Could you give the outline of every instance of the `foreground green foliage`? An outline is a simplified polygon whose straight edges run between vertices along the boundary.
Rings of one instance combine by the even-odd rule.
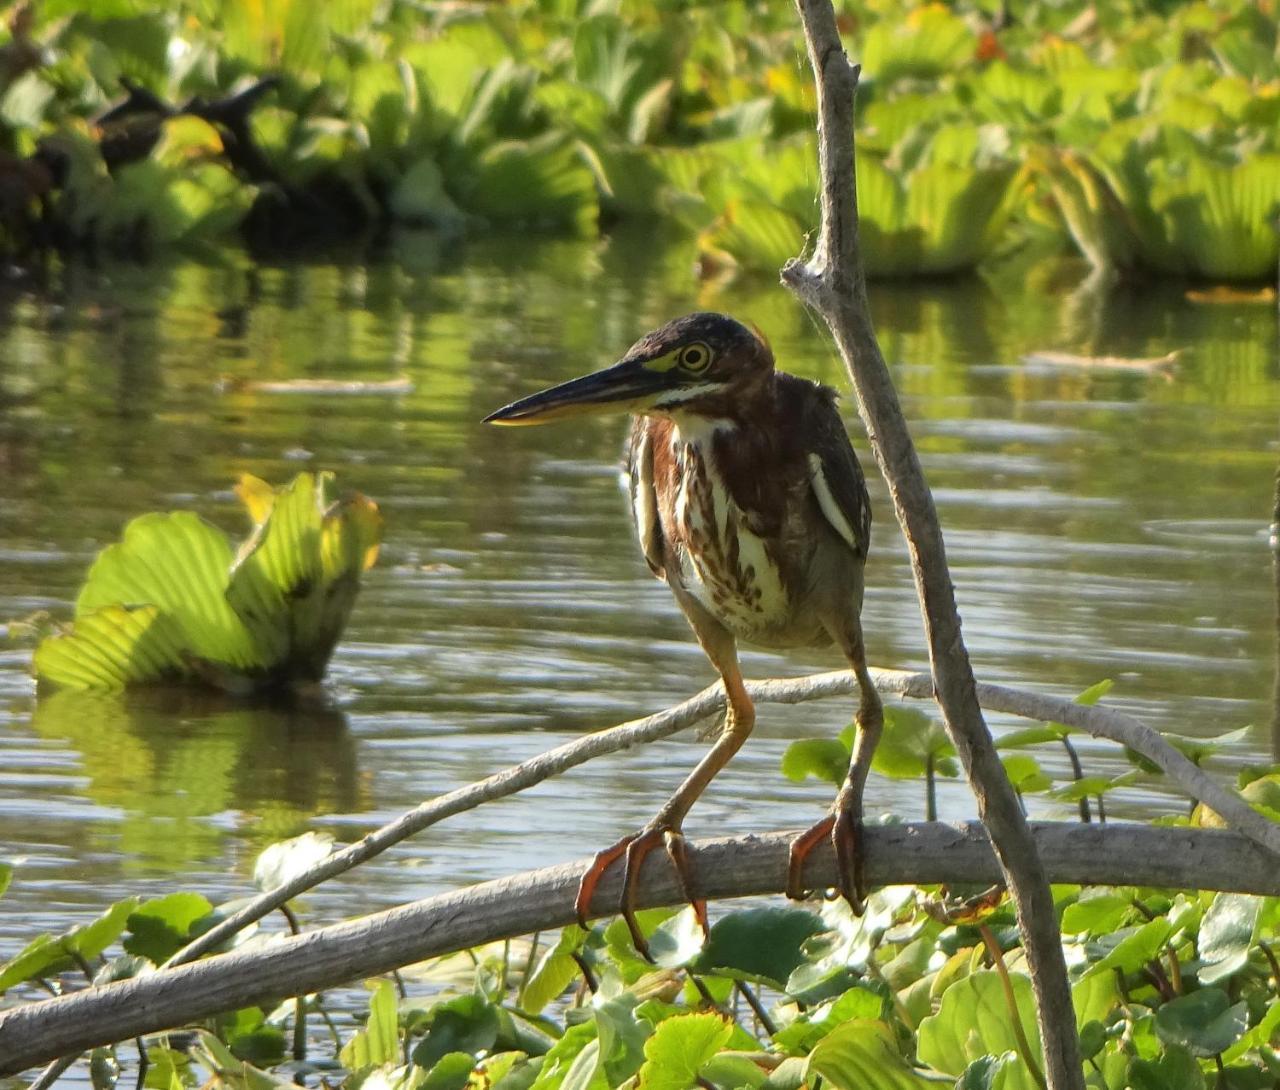
[[[146,1086],[164,1090],[196,1086],[271,1087],[324,1078],[330,1085],[555,1090],[594,1088],[781,1090],[830,1084],[841,1090],[894,1090],[946,1086],[1032,1090],[1043,1083],[1031,988],[1010,909],[989,897],[957,902],[936,890],[893,887],[874,894],[865,917],[855,919],[842,901],[809,907],[763,905],[733,910],[718,918],[705,942],[690,910],[643,913],[656,963],[637,956],[623,923],[496,945],[407,968],[397,981],[374,982],[367,1012],[353,1030],[317,996],[232,1012],[190,1032],[148,1040]],[[1280,900],[1238,894],[1063,886],[1055,890],[1090,1086],[1118,1090],[1272,1087],[1280,1074],[1280,1005],[1273,981]],[[131,976],[168,957],[222,914],[201,896],[185,892],[146,902],[120,901],[97,920],[58,936],[42,935],[0,969],[0,991],[37,979],[51,987],[82,971],[99,982]],[[265,853],[255,875],[263,887],[329,850],[326,840],[309,835]],[[91,1058],[97,1086],[113,1086],[125,1055],[99,1048]]]
[[[351,1023],[349,1002],[315,995],[241,1009],[179,1033],[147,1039],[145,1086],[166,1090],[204,1085],[246,1090],[302,1084],[413,1090],[801,1090],[908,1090],[931,1087],[1031,1090],[1044,1086],[1032,991],[1013,913],[999,891],[900,886],[877,891],[859,918],[840,900],[801,906],[779,902],[728,909],[704,936],[691,909],[641,912],[653,960],[638,955],[623,921],[500,943],[407,967],[392,980],[371,981],[367,1008]],[[1280,1080],[1280,960],[1280,898],[1164,888],[1060,886],[1053,889],[1089,1085],[1099,1090],[1263,1090]],[[0,968],[0,992],[37,983],[54,992],[73,988],[77,976],[102,982],[147,972],[239,905],[214,906],[198,893],[178,893],[145,902],[133,897],[61,935],[40,935]],[[937,725],[919,712],[890,709],[876,770],[898,778],[956,774],[955,759]],[[253,872],[258,888],[274,888],[325,857],[334,848],[330,837],[309,833],[262,851]],[[1022,749],[1036,744],[1073,750],[1067,726],[1052,723],[1005,736],[1011,775],[1023,790],[1046,790],[1052,781]],[[786,775],[840,779],[848,759],[847,740],[795,742],[783,762]],[[92,1054],[95,1086],[115,1086],[129,1057],[123,1045]],[[1277,769],[1243,773],[1241,781],[1265,786],[1249,800],[1272,818]],[[1101,799],[1111,787],[1078,774],[1065,802]],[[1193,761],[1205,760],[1228,736],[1211,742],[1182,740],[1180,747]],[[1111,687],[1103,681],[1077,698],[1091,704]],[[11,874],[0,868],[0,893]]]
[[[375,561],[382,528],[376,505],[359,494],[337,499],[332,474],[301,474],[279,491],[246,473],[236,488],[254,528],[236,553],[219,530],[190,512],[144,515],[128,523],[121,542],[106,548],[97,558],[77,599],[74,626],[45,639],[34,653],[33,669],[39,681],[69,688],[114,690],[147,683],[198,683],[235,693],[280,688],[320,680],[356,599],[361,573]]]
[[[16,14],[0,83],[0,118],[18,188],[8,227],[13,247],[46,242],[137,251],[168,244],[200,245],[240,225],[259,241],[294,241],[391,222],[457,232],[503,223],[588,234],[618,218],[662,218],[699,237],[705,272],[734,265],[771,270],[800,251],[815,222],[816,175],[811,84],[792,6],[751,0],[651,4],[630,0],[512,0],[501,4],[431,6],[364,0],[322,5],[185,0],[177,5],[46,0],[33,16]],[[892,0],[844,5],[845,33],[864,70],[859,119],[859,189],[869,270],[883,276],[951,273],[1019,244],[1059,245],[1069,236],[1094,264],[1216,279],[1253,279],[1274,273],[1278,244],[1272,227],[1280,200],[1280,77],[1275,16],[1244,0],[1197,0],[1150,12],[1146,4],[1017,3],[1001,8],[978,1],[954,7]]]

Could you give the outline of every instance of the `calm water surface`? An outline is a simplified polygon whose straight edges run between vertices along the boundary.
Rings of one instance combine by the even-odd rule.
[[[387,519],[386,541],[332,667],[326,705],[286,712],[64,694],[36,702],[24,648],[0,643],[0,856],[23,860],[0,906],[0,960],[43,930],[62,930],[122,896],[195,888],[217,901],[245,894],[253,857],[266,842],[317,827],[349,840],[410,806],[558,743],[678,701],[714,679],[665,588],[651,579],[633,543],[617,479],[622,420],[513,431],[482,428],[478,419],[512,397],[614,360],[640,333],[687,309],[715,307],[758,322],[787,368],[843,386],[837,360],[811,320],[772,283],[694,289],[689,252],[645,239],[586,244],[520,237],[442,255],[429,241],[404,241],[377,264],[201,265],[72,271],[45,289],[5,288],[0,308],[0,621],[46,610],[65,617],[87,564],[132,515],[154,509],[195,508],[237,535],[243,530],[229,486],[241,470],[281,482],[302,468],[323,467],[378,500]],[[1193,305],[1176,286],[1138,293],[1082,287],[1076,273],[1030,269],[959,283],[877,286],[874,315],[942,513],[968,642],[980,677],[1068,695],[1111,676],[1114,702],[1164,729],[1205,736],[1253,723],[1249,742],[1218,759],[1219,770],[1270,756],[1276,603],[1266,530],[1273,510],[1280,386],[1274,304]],[[524,868],[581,857],[646,820],[702,750],[692,737],[597,761],[565,778],[446,823],[305,899],[307,918],[322,923]],[[851,701],[762,710],[756,736],[691,814],[692,836],[801,826],[818,817],[829,790],[784,781],[777,764],[789,738],[834,733],[849,720]],[[876,523],[864,623],[873,664],[918,669],[926,661],[909,569],[883,488],[871,470]],[[1137,357],[1186,350],[1175,376],[1028,367],[1019,357],[1038,348]],[[412,381],[412,392],[391,396],[268,395],[251,382],[297,378]],[[872,777],[868,809],[919,816],[922,788]],[[749,675],[795,674],[839,664],[829,657],[746,654]],[[1112,811],[1141,816],[1181,807],[1155,786],[1118,796]],[[1083,742],[1089,772],[1119,772],[1127,765],[1112,745]],[[969,817],[974,806],[958,784],[943,791],[944,817]],[[847,403],[844,412],[869,470],[862,430]],[[1034,811],[1069,818],[1069,808],[1041,798]],[[1044,753],[1047,770],[1065,774],[1057,753]]]

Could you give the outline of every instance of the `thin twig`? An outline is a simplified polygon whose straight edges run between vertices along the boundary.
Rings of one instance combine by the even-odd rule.
[[[977,925],[993,965],[999,976],[1010,1017],[1010,1024],[1013,1030],[1021,1057],[1036,1083],[1042,1090],[1046,1088],[1045,1076],[1035,1058],[1035,1053],[1027,1039],[1003,953],[988,924],[982,922]]]
[[[737,981],[737,989],[751,1008],[760,1025],[771,1038],[779,1031],[758,997],[745,981]]]

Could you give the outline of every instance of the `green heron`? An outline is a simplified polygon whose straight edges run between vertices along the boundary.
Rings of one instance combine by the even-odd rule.
[[[859,848],[863,789],[882,726],[881,702],[866,666],[860,617],[871,514],[865,480],[829,387],[777,370],[770,347],[760,333],[721,313],[695,313],[670,322],[638,340],[617,364],[513,402],[485,419],[499,425],[531,425],[578,415],[626,412],[634,414],[628,445],[631,504],[640,545],[651,572],[666,582],[723,682],[728,705],[722,730],[712,747],[649,824],[600,852],[582,878],[576,903],[579,920],[585,920],[599,879],[620,858],[625,861],[621,910],[641,951],[645,948],[634,918],[635,884],[644,857],[662,844],[705,928],[705,905],[695,896],[680,826],[689,809],[746,740],[754,725],[755,710],[744,685],[736,650],[737,641],[774,649],[836,646],[848,658],[860,686],[857,739],[847,777],[828,816],[792,842],[787,895],[802,899],[804,859],[828,835],[836,848],[839,891],[860,912],[866,895]]]

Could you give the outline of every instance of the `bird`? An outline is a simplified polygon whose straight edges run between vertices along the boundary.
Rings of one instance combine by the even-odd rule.
[[[836,849],[838,892],[861,914],[867,894],[860,849],[863,790],[883,724],[882,704],[867,666],[861,618],[872,511],[864,476],[830,387],[777,369],[770,344],[757,329],[722,313],[700,312],[679,317],[644,335],[612,366],[544,389],[491,413],[484,421],[505,426],[534,425],[584,415],[631,414],[626,453],[631,508],[641,552],[653,576],[665,581],[723,684],[727,704],[723,726],[707,753],[650,822],[597,854],[581,879],[574,908],[585,928],[598,882],[621,859],[624,868],[620,909],[639,951],[647,950],[635,916],[636,882],[644,858],[661,845],[670,859],[684,895],[707,930],[706,902],[697,896],[681,826],[689,809],[752,733],[756,713],[737,658],[738,642],[768,649],[837,648],[850,663],[860,688],[857,728],[849,772],[827,816],[791,842],[786,893],[804,899],[803,869],[810,852],[828,836]]]

